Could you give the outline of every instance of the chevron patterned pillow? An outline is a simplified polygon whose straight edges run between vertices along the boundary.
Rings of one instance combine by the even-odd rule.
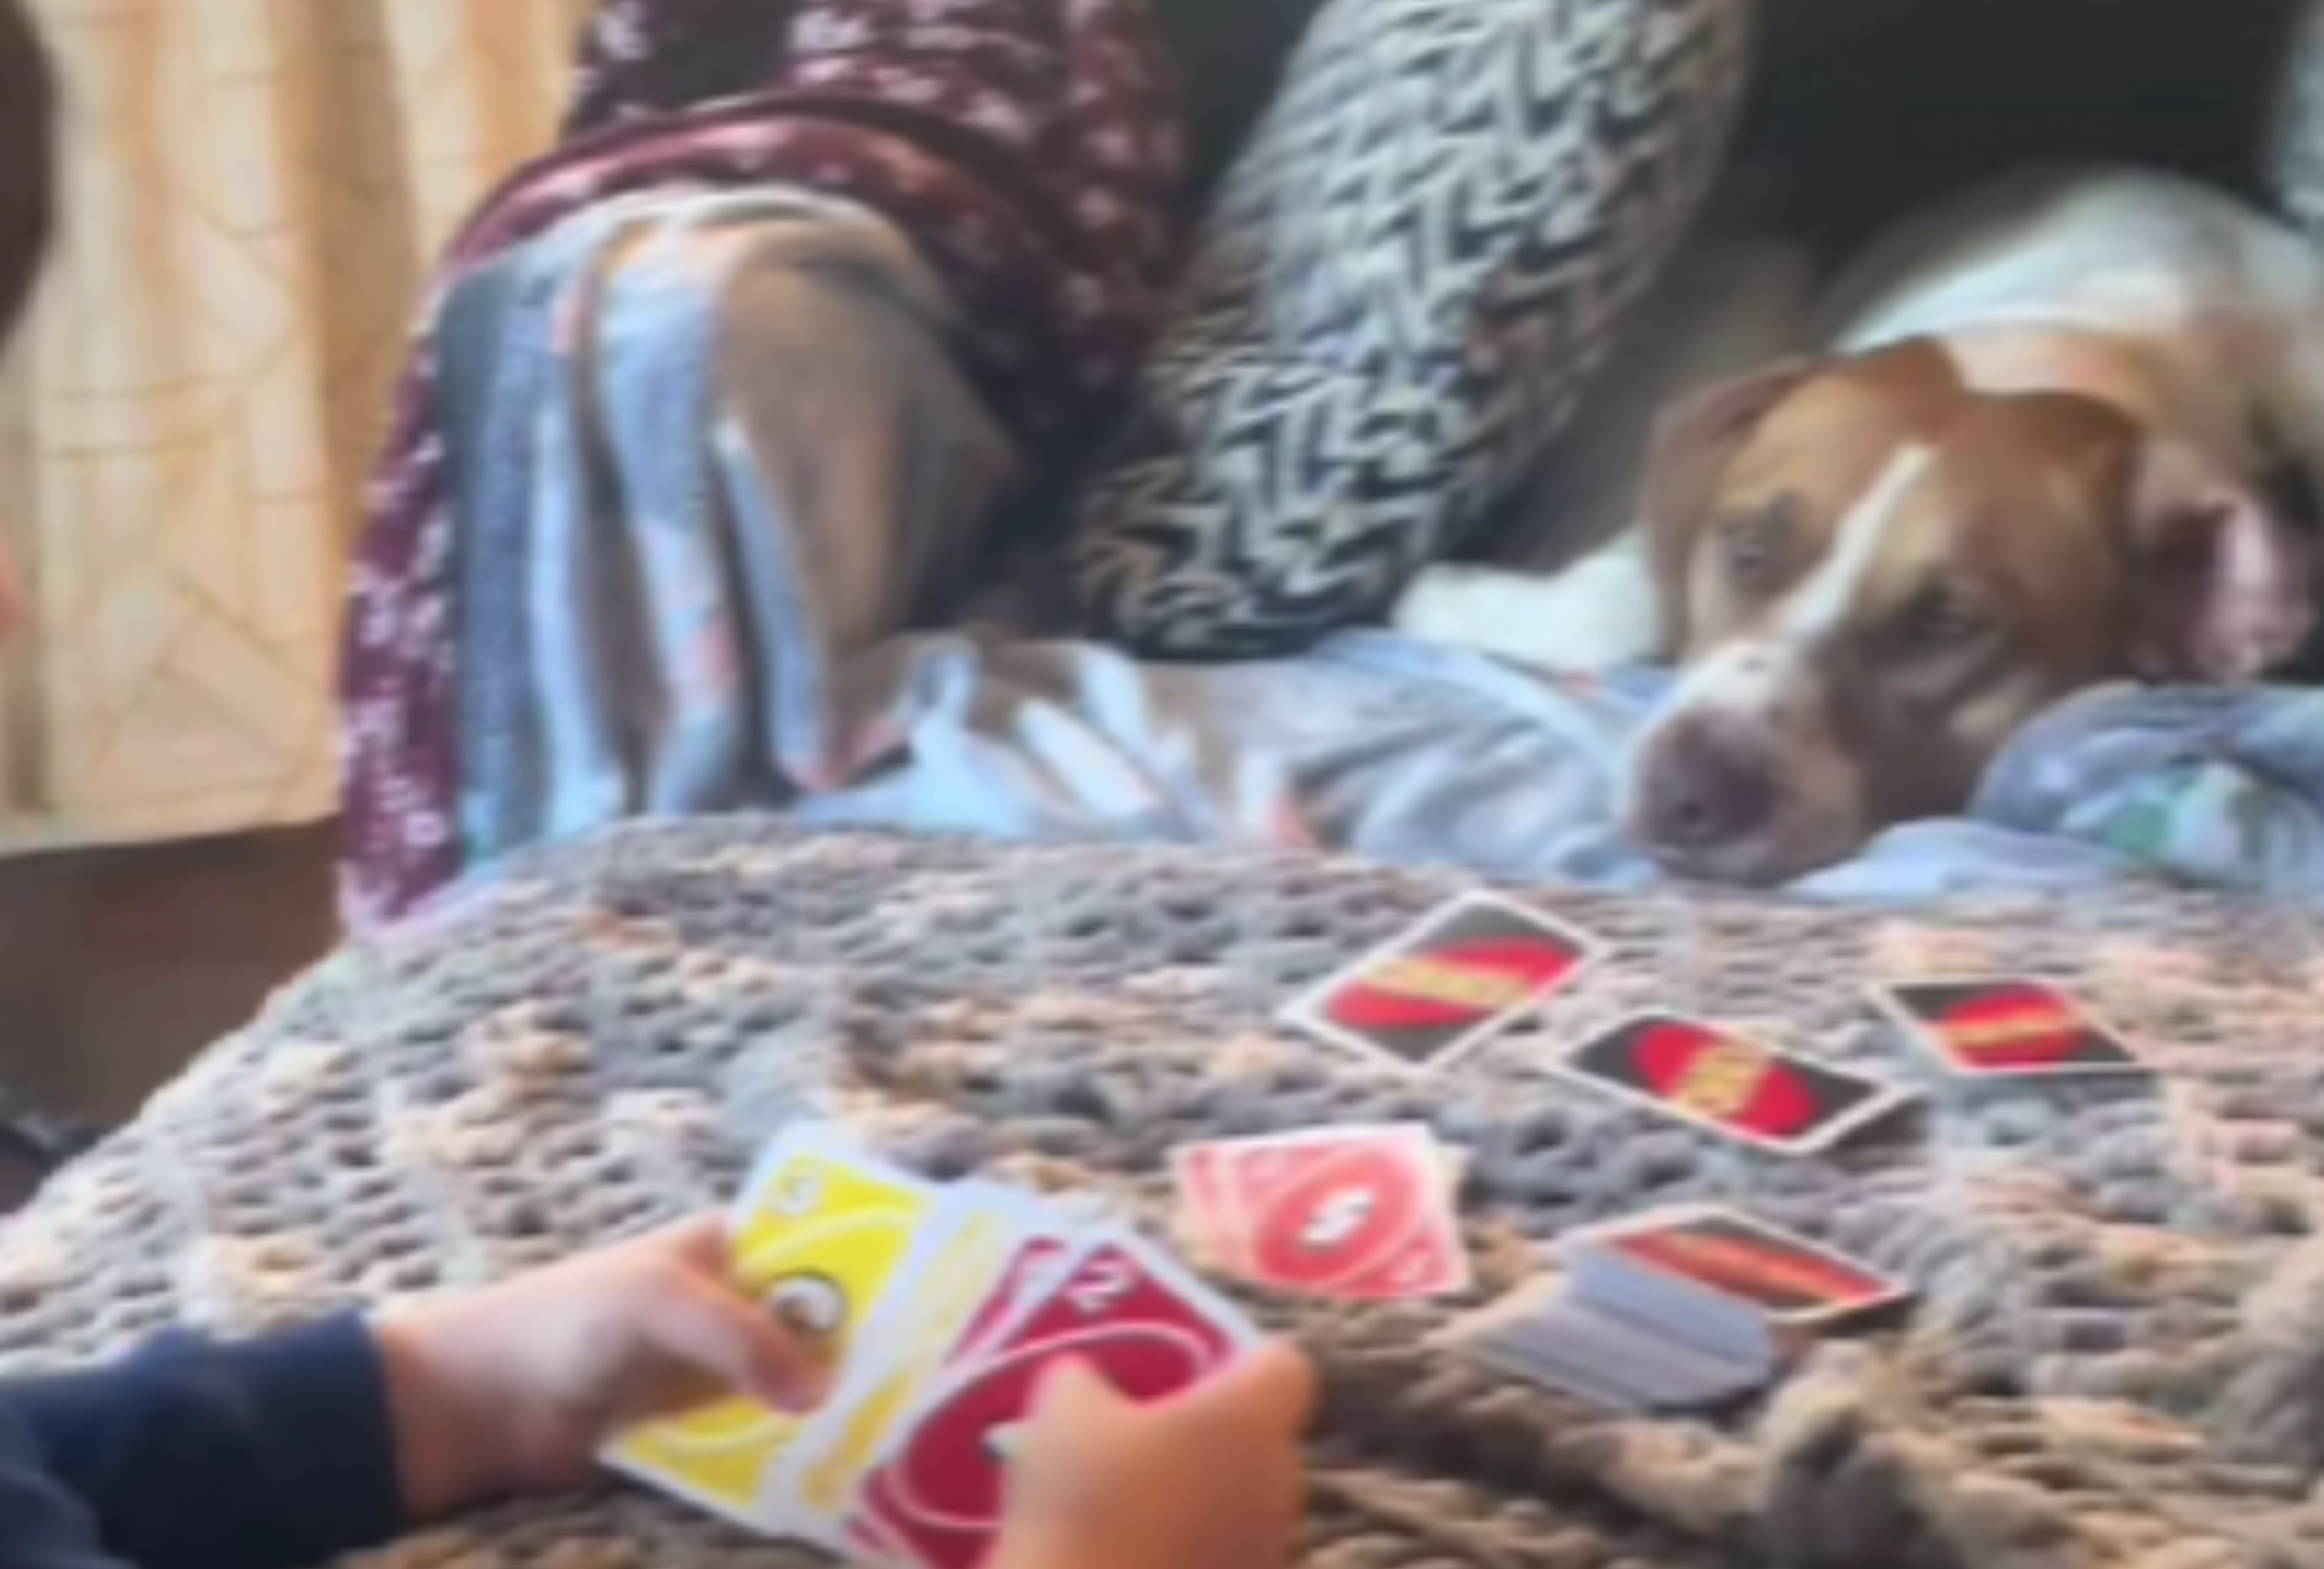
[[[1304,39],[1277,97],[1211,213],[1125,428],[1084,495],[1076,521],[1075,584],[1088,628],[1157,656],[1213,658],[1285,652],[1379,612],[1418,566],[1470,533],[1513,488],[1565,419],[1619,318],[1656,270],[1702,196],[1726,143],[1744,76],[1752,0],[1330,0]]]

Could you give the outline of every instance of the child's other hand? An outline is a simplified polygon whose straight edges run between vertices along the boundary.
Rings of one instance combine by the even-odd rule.
[[[1010,1463],[1008,1514],[995,1569],[1284,1569],[1303,1510],[1305,1486],[1299,1443],[1314,1399],[1313,1371],[1300,1352],[1280,1343],[1261,1346],[1218,1378],[1173,1399],[1145,1407],[1130,1402],[1086,1368],[1066,1363],[1048,1377]]]
[[[669,1231],[583,1256],[471,1292],[448,1295],[384,1314],[374,1326],[383,1361],[408,1511],[418,1519],[507,1494],[555,1490],[587,1480],[603,1441],[623,1426],[737,1389],[778,1407],[805,1409],[823,1392],[817,1371],[770,1315],[731,1288],[724,1222],[709,1215]]]

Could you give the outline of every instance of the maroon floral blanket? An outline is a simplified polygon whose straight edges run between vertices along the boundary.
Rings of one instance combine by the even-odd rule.
[[[460,641],[452,591],[454,531],[432,331],[434,307],[463,276],[489,259],[609,198],[647,191],[786,184],[845,198],[884,215],[917,243],[960,305],[962,364],[1013,430],[1047,450],[1067,450],[1125,383],[1152,328],[1175,239],[1172,226],[1182,161],[1176,83],[1141,0],[605,0],[582,42],[574,106],[558,146],[504,181],[452,245],[417,335],[356,549],[343,660],[345,887],[348,920],[358,928],[406,911],[457,872],[456,679]]]

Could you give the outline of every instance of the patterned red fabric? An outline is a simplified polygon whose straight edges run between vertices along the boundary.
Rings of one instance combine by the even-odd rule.
[[[436,299],[466,270],[614,194],[782,183],[846,197],[885,215],[916,241],[961,306],[963,364],[1023,439],[1065,449],[1121,390],[1148,339],[1174,243],[1171,226],[1182,163],[1176,84],[1140,0],[607,0],[584,38],[575,105],[560,147],[505,181],[458,236],[438,278]],[[343,665],[345,904],[357,928],[401,914],[462,871],[455,808],[456,630],[450,590],[454,548],[429,328],[422,326],[399,395],[390,440],[374,477],[353,575]]]

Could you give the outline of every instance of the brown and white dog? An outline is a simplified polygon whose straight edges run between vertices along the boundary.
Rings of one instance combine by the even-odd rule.
[[[1958,809],[2012,731],[2060,697],[2115,677],[2229,682],[2256,677],[2292,653],[2315,619],[2310,550],[2296,519],[2276,515],[2267,481],[2286,464],[2324,475],[2324,263],[2306,242],[2216,192],[2141,172],[2023,174],[1890,234],[1843,278],[1818,313],[1821,352],[1699,390],[1665,415],[1648,448],[1633,526],[1567,572],[1545,579],[1480,568],[1432,568],[1397,607],[1406,632],[1563,669],[1660,655],[1682,666],[1674,692],[1632,747],[1622,788],[1628,830],[1680,873],[1751,882],[1782,881],[1849,854],[1885,825]]]

